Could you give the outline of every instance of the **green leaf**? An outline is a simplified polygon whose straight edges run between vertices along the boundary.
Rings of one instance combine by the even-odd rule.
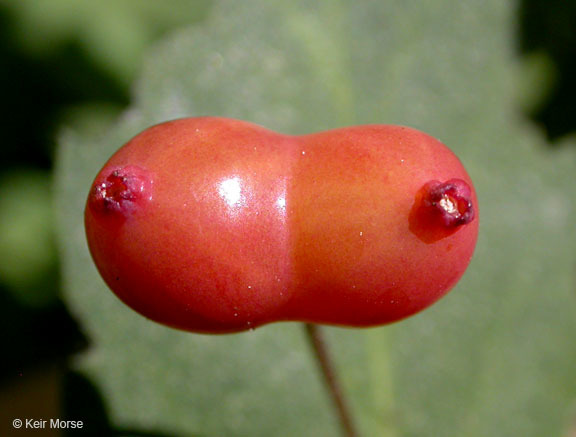
[[[170,28],[199,20],[204,15],[207,8],[207,0],[171,0],[167,2],[161,2],[154,0],[100,0],[95,2],[83,0],[23,0],[16,2],[9,0],[0,0],[0,4],[13,14],[17,25],[15,29],[21,43],[30,52],[44,56],[53,50],[71,42],[79,45],[101,66],[122,81],[126,82],[132,78],[140,66],[142,54],[148,44]]]
[[[26,169],[21,169],[3,173],[0,178],[0,284],[6,287],[20,303],[33,307],[46,306],[55,302],[57,295],[57,281],[56,246],[54,238],[54,228],[49,175],[45,172]]]
[[[514,4],[496,0],[464,2],[441,0],[434,2],[307,1],[219,0],[206,24],[179,32],[157,47],[149,56],[131,108],[115,125],[98,137],[69,129],[62,135],[58,177],[60,230],[67,301],[95,345],[76,364],[101,390],[115,426],[179,433],[221,436],[336,436],[338,423],[299,324],[276,324],[243,334],[218,337],[186,334],[155,325],[129,310],[107,291],[90,260],[82,229],[82,207],[92,178],[115,149],[148,125],[180,116],[217,115],[249,120],[283,132],[295,134],[360,123],[394,123],[414,126],[440,138],[456,152],[467,167],[479,193],[481,229],[476,255],[465,277],[448,297],[418,316],[391,326],[365,330],[325,328],[363,436],[535,436],[564,434],[573,419],[576,396],[576,352],[572,338],[576,328],[574,277],[576,239],[573,180],[576,169],[574,147],[547,148],[540,133],[518,116],[517,62],[514,50]]]

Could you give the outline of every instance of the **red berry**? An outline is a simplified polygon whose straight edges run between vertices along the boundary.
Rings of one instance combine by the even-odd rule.
[[[434,138],[411,128],[387,125],[357,126],[297,137],[279,134],[245,122],[221,118],[206,117],[177,120],[153,126],[132,139],[111,158],[96,178],[88,199],[85,217],[88,243],[97,267],[108,285],[125,303],[151,319],[181,329],[198,332],[217,333],[241,331],[274,321],[293,320],[349,326],[369,326],[393,322],[422,310],[443,296],[462,276],[472,256],[478,232],[477,201],[473,186],[464,168],[452,152]]]

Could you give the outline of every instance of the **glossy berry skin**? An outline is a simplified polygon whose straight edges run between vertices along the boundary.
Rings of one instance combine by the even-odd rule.
[[[180,119],[153,126],[129,141],[107,162],[94,181],[85,209],[85,223],[90,252],[104,280],[123,302],[150,319],[183,330],[206,333],[238,332],[276,321],[299,321],[361,327],[390,323],[421,311],[442,297],[461,278],[473,254],[478,232],[478,206],[473,184],[457,157],[436,139],[411,128],[388,125],[370,125],[344,128],[303,136],[286,136],[243,121],[212,117]]]

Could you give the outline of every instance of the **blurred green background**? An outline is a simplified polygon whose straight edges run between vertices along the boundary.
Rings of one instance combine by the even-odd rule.
[[[347,124],[371,122],[409,124],[440,137],[460,155],[478,185],[485,238],[457,296],[413,321],[367,332],[333,329],[329,332],[364,435],[574,435],[576,418],[575,347],[570,348],[575,316],[574,161],[576,121],[576,1],[463,2],[456,8],[449,1],[404,3],[327,1],[319,4],[248,1],[242,7],[226,1],[154,0],[0,0],[0,63],[4,135],[0,173],[0,291],[1,347],[0,435],[13,435],[12,419],[63,417],[87,421],[89,435],[333,435],[336,426],[297,325],[268,326],[253,336],[216,338],[175,333],[139,320],[106,295],[88,260],[77,219],[89,182],[109,154],[131,136],[152,123],[177,116],[210,114],[246,118],[289,133],[309,132]],[[306,402],[299,400],[297,391],[281,391],[289,385],[312,388]],[[288,378],[308,369],[310,378],[295,383]],[[231,376],[244,366],[255,371],[242,379]],[[191,371],[200,373],[190,379],[196,390],[181,381]],[[423,354],[431,359],[427,370],[417,366]],[[513,367],[530,359],[534,368],[523,370]],[[261,405],[267,399],[278,408]],[[496,358],[511,362],[509,369]]]

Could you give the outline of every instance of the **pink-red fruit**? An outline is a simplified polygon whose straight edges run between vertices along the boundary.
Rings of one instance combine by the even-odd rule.
[[[303,136],[285,136],[246,122],[224,118],[206,117],[183,119],[156,125],[137,135],[110,158],[93,183],[84,215],[89,248],[102,277],[122,301],[148,318],[179,329],[207,333],[237,332],[275,321],[299,321],[361,327],[388,323],[410,316],[437,301],[461,278],[472,256],[478,233],[478,205],[472,182],[457,157],[436,139],[411,128],[388,125],[371,125],[345,128]]]

